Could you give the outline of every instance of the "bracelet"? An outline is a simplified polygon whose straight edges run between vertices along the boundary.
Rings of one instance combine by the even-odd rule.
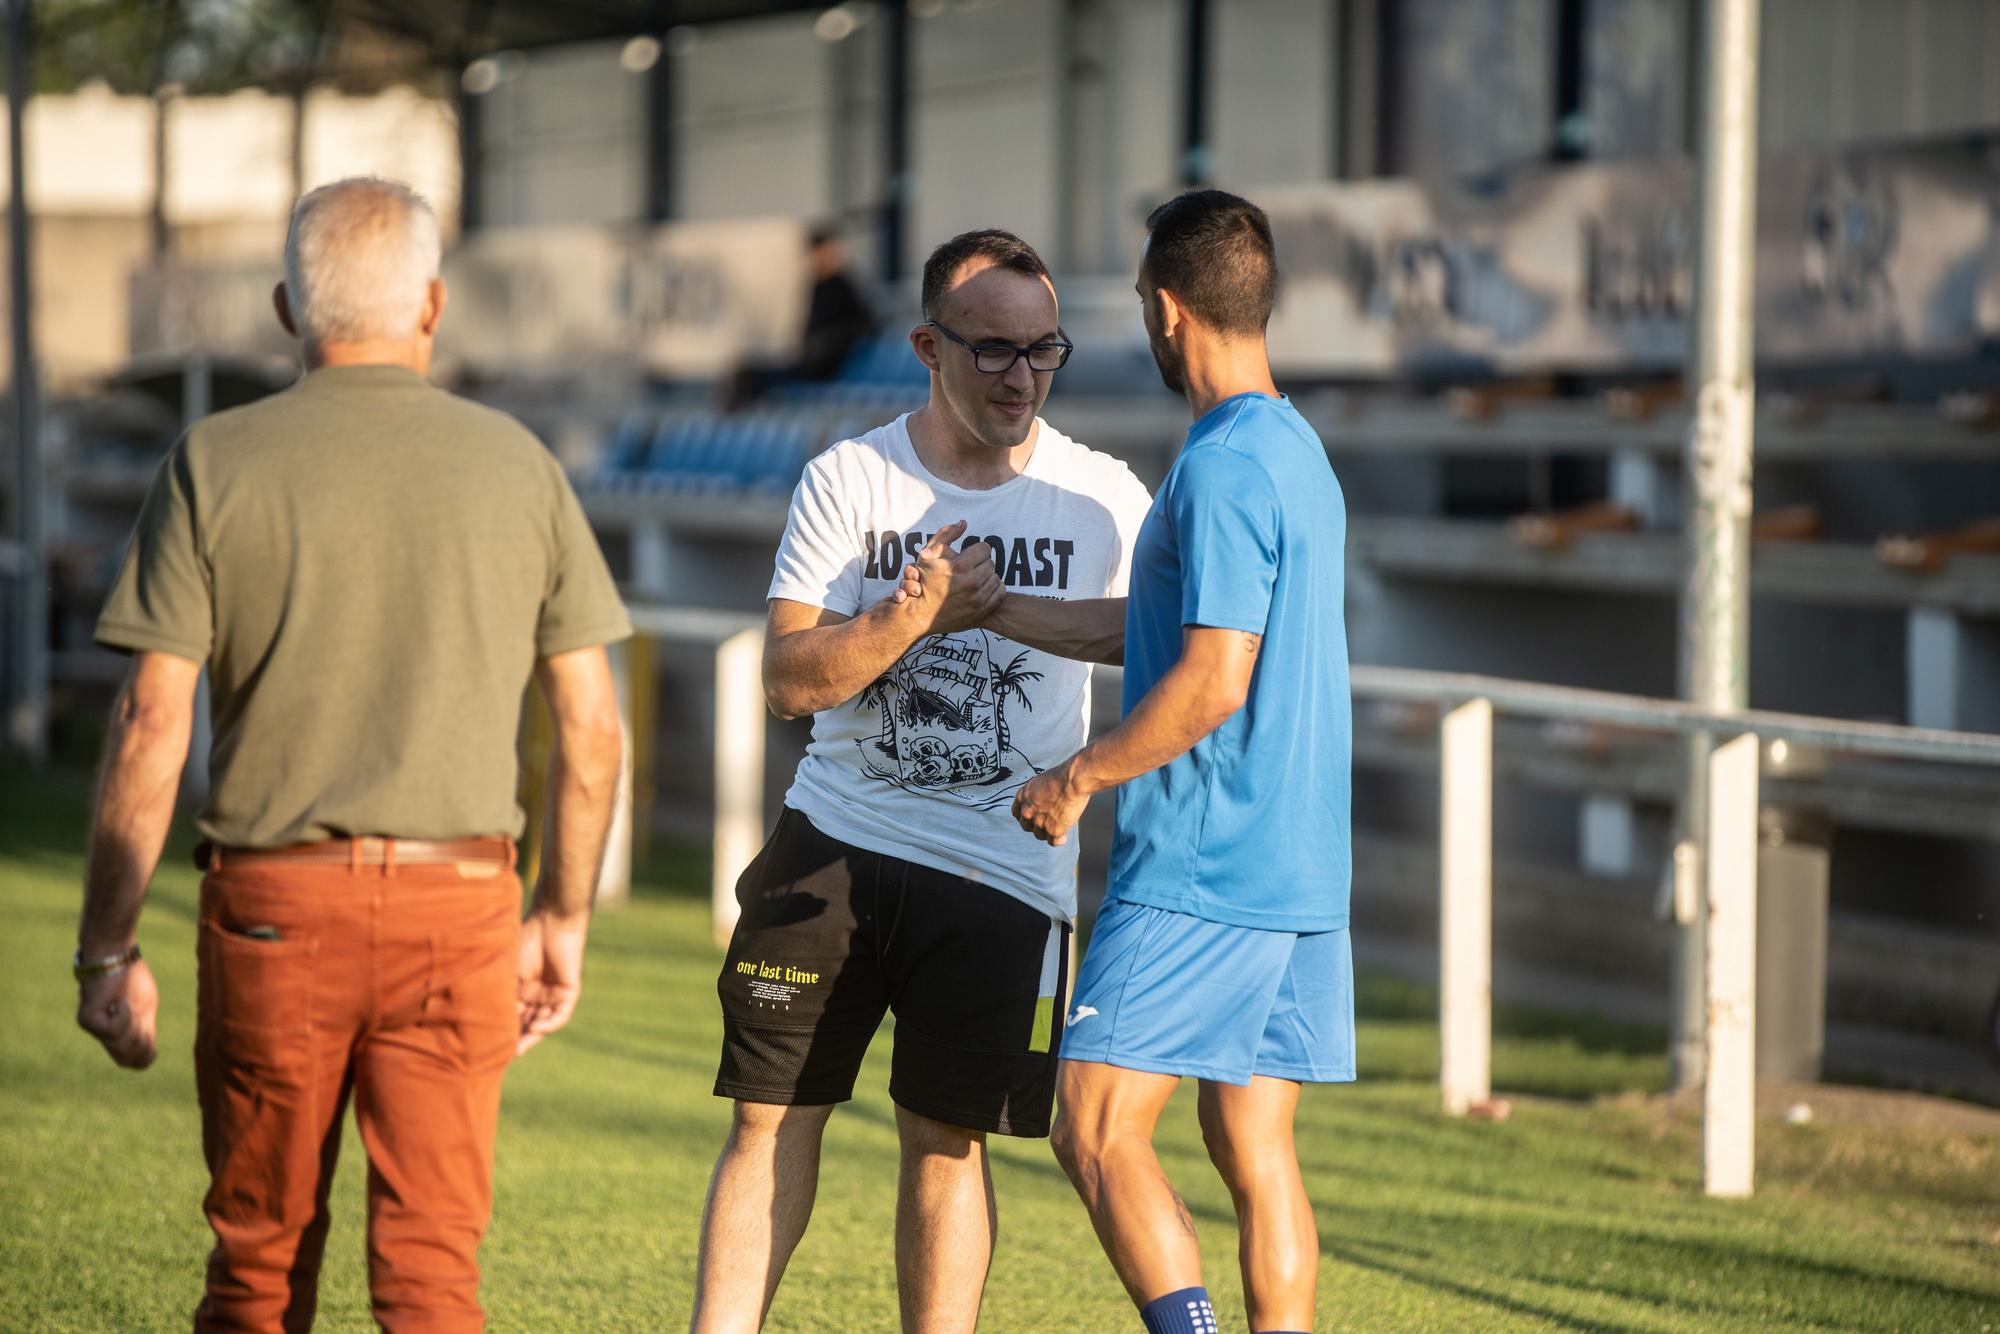
[[[117,954],[89,961],[82,959],[80,948],[73,956],[73,972],[75,979],[79,982],[125,970],[142,957],[138,943],[134,942],[128,949]]]

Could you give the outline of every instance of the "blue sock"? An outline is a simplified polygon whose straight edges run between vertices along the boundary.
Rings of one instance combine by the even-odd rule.
[[[1140,1314],[1148,1334],[1219,1334],[1219,1328],[1205,1287],[1191,1287],[1164,1295],[1142,1308]]]

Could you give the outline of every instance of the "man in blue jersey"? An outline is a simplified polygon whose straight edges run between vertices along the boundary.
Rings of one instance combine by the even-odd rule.
[[[1182,1076],[1200,1079],[1199,1116],[1210,1155],[1233,1198],[1243,1239],[1239,1257],[1252,1332],[1311,1329],[1319,1243],[1292,1141],[1301,1083],[1353,1080],[1353,1000],[1349,949],[1350,703],[1343,611],[1344,503],[1319,438],[1272,383],[1264,336],[1277,285],[1271,230],[1261,209],[1211,189],[1180,195],[1151,215],[1137,283],[1153,352],[1167,386],[1186,397],[1196,420],[1138,535],[1125,613],[1124,722],[1024,786],[1013,808],[1023,827],[1046,842],[1063,843],[1093,793],[1122,786],[1108,889],[1077,984],[1063,1042],[1054,1146],[1150,1334],[1205,1334],[1218,1328],[1202,1280],[1195,1228],[1151,1147],[1154,1124]],[[1082,626],[1045,637],[1050,647],[1087,641]],[[1076,616],[1098,614],[1102,604],[1071,604]]]

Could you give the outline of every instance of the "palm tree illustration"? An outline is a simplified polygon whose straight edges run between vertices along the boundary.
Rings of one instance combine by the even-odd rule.
[[[1024,687],[1043,678],[1044,673],[1024,669],[1023,665],[1028,654],[1024,651],[1015,656],[1005,667],[994,670],[993,681],[997,714],[998,744],[1003,755],[1010,747],[1006,712],[1007,699],[1010,694],[1025,708],[1032,712],[1032,701]]]
[[[890,673],[884,673],[866,688],[856,700],[857,707],[879,709],[883,718],[883,731],[877,742],[879,748],[892,756],[895,752],[895,723],[888,699],[890,684]]]

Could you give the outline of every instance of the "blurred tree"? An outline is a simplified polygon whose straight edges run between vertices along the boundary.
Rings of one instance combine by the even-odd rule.
[[[35,6],[35,81],[39,92],[62,92],[99,80],[120,93],[154,93],[168,85],[191,94],[218,93],[251,87],[290,93],[312,72],[327,5],[309,0],[38,0]]]

